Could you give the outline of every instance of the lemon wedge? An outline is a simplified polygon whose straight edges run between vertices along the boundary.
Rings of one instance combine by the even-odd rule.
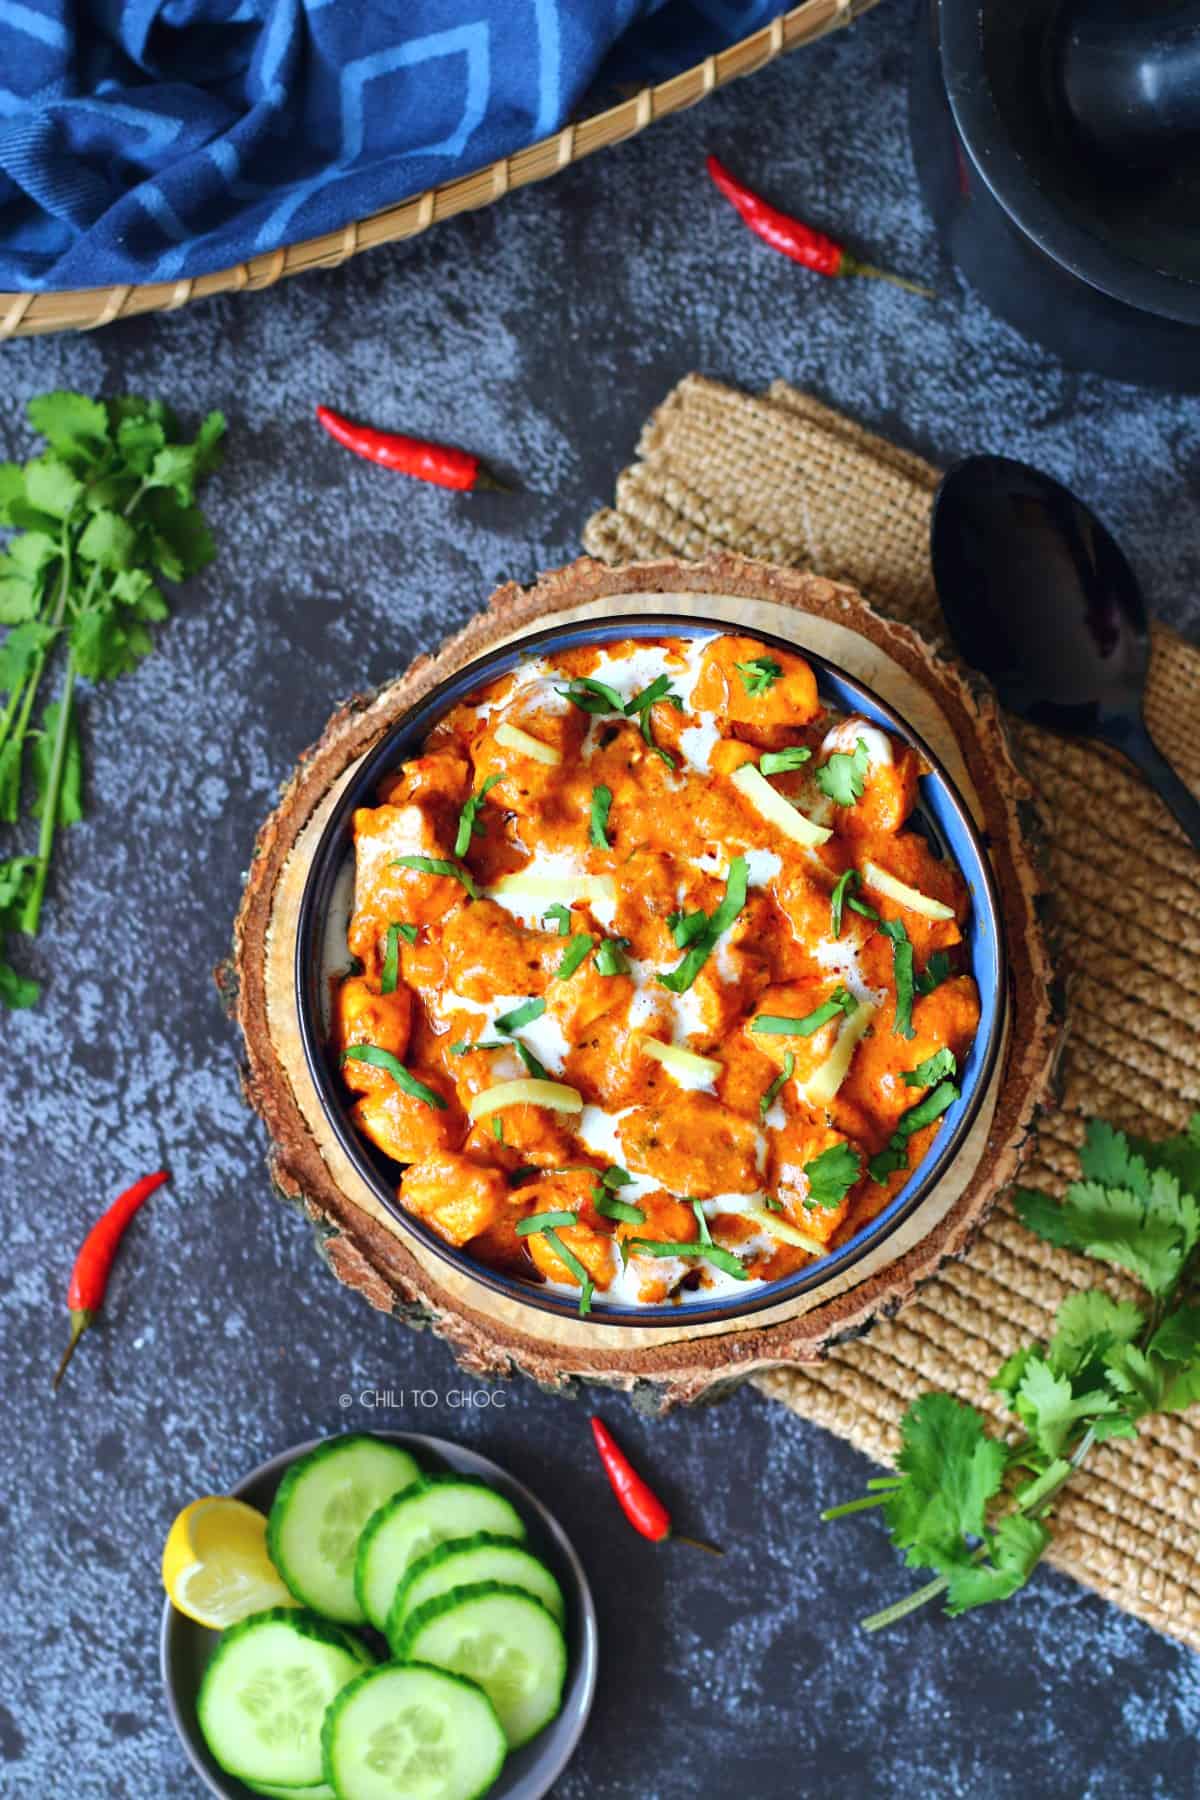
[[[298,1605],[267,1555],[265,1516],[249,1504],[229,1497],[202,1497],[180,1511],[168,1534],[162,1558],[162,1582],[174,1606],[192,1620],[215,1630],[220,1630],[268,1607]]]

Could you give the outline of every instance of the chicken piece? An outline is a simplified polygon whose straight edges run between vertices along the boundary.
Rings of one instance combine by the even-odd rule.
[[[452,855],[454,830],[440,825],[423,804],[410,802],[400,806],[387,804],[371,809],[356,809],[353,821],[356,860],[355,907],[348,934],[349,947],[371,973],[377,973],[388,926],[395,920],[429,927],[464,901],[466,890],[456,878],[398,866],[398,857],[418,856],[447,861]]]
[[[873,889],[864,871],[860,896],[886,919],[902,919],[912,944],[918,968],[922,968],[933,950],[953,947],[962,941],[962,928],[970,909],[969,891],[965,879],[955,866],[935,855],[925,838],[913,830],[890,835],[864,834],[856,839],[860,871],[870,862],[916,890],[953,908],[954,918],[943,920],[931,919],[904,906]]]
[[[454,1094],[453,1087],[443,1074],[420,1069],[411,1071],[416,1078],[447,1101],[443,1108],[434,1107],[391,1082],[386,1088],[364,1095],[353,1107],[351,1116],[357,1128],[391,1159],[403,1163],[418,1163],[432,1152],[455,1148],[462,1143],[467,1126],[466,1118]]]
[[[861,1147],[814,1118],[792,1118],[785,1128],[770,1135],[768,1157],[768,1186],[794,1224],[821,1242],[828,1243],[849,1212],[855,1192],[866,1175],[866,1157]],[[813,1203],[807,1170],[823,1155],[843,1145],[847,1146],[846,1169],[851,1172],[856,1158],[858,1172],[844,1196],[833,1206]]]
[[[446,921],[441,940],[452,989],[465,998],[485,1002],[502,995],[540,995],[547,983],[547,964],[561,959],[557,949],[558,940],[549,934],[526,927],[495,902],[483,899],[460,909]]]
[[[763,748],[778,748],[795,738],[797,728],[808,724],[820,711],[816,680],[810,665],[801,656],[771,648],[754,639],[730,634],[715,638],[705,652],[692,696],[691,709],[712,711],[734,728],[732,734]],[[738,667],[761,662],[772,665],[780,671],[773,679],[771,668],[765,674],[748,667]]]
[[[840,721],[824,736],[816,765],[823,765],[832,754],[853,755],[860,740],[866,745],[868,760],[862,795],[852,806],[836,805],[832,821],[836,833],[858,836],[875,832],[882,835],[898,833],[916,805],[921,764],[916,751],[892,738],[887,732],[857,714]]]
[[[818,979],[778,984],[767,988],[759,994],[754,1010],[746,1019],[744,1034],[749,1044],[781,1069],[788,1054],[792,1055],[795,1076],[801,1084],[820,1067],[832,1050],[842,1023],[848,1015],[841,1008],[827,1021],[809,1033],[753,1031],[752,1026],[756,1017],[802,1021],[826,1003],[842,984],[836,975],[822,974]]]
[[[951,977],[928,995],[916,998],[911,1019],[916,1035],[910,1040],[895,1034],[887,1024],[892,1014],[886,1009],[877,1017],[876,1028],[862,1040],[838,1098],[839,1103],[859,1107],[872,1121],[881,1146],[890,1137],[902,1115],[922,1099],[925,1089],[908,1085],[902,1077],[943,1048],[949,1048],[961,1064],[978,1029],[980,1013],[978,990],[972,976]]]
[[[578,757],[588,725],[588,715],[559,696],[555,689],[566,684],[549,679],[529,682],[517,687],[510,697],[496,704],[474,748],[476,789],[495,774],[501,777],[489,794],[490,803],[525,817],[546,809],[554,801],[565,771]],[[496,731],[503,723],[515,728],[557,756],[551,764],[525,749],[496,742]]]
[[[515,1276],[528,1278],[530,1273],[530,1258],[526,1240],[517,1233],[516,1227],[520,1214],[510,1205],[506,1205],[504,1210],[478,1235],[467,1241],[466,1248],[469,1254],[486,1265]]]
[[[668,1097],[651,1106],[636,1107],[622,1118],[619,1129],[627,1166],[656,1180],[674,1192],[708,1199],[722,1193],[751,1193],[759,1187],[756,1125],[704,1092],[687,1092]]]
[[[554,1228],[563,1243],[581,1263],[598,1288],[607,1288],[615,1270],[615,1256],[610,1226],[594,1210],[590,1194],[600,1175],[574,1171],[545,1177],[512,1190],[509,1200],[524,1218],[536,1213],[574,1212],[577,1224]],[[578,1280],[557,1255],[554,1245],[543,1233],[531,1233],[524,1239],[534,1264],[548,1280],[579,1285]]]
[[[511,1213],[508,1184],[503,1172],[469,1155],[435,1151],[414,1162],[404,1173],[397,1193],[406,1209],[429,1224],[446,1242],[459,1247],[505,1223]]]
[[[560,1125],[561,1115],[545,1107],[519,1103],[488,1115],[471,1127],[465,1147],[478,1154],[488,1154],[511,1169],[526,1164],[550,1168],[579,1160],[577,1143]],[[500,1121],[501,1137],[496,1137],[496,1121]]]
[[[337,990],[334,1002],[334,1046],[339,1055],[351,1047],[372,1045],[403,1061],[410,1039],[413,1005],[411,991],[399,985],[393,993],[384,996],[363,976],[346,977]],[[354,1058],[341,1065],[345,1085],[356,1092],[366,1093],[394,1086],[393,1077],[386,1071]]]
[[[457,747],[436,750],[411,760],[394,773],[381,789],[381,800],[399,807],[411,802],[442,812],[441,824],[445,829],[452,813],[456,830],[458,813],[471,792],[471,767],[467,756]]]
[[[634,1203],[645,1216],[642,1224],[623,1222],[617,1226],[617,1240],[626,1241],[640,1237],[651,1241],[686,1244],[695,1241],[699,1234],[698,1222],[691,1206],[661,1189],[639,1197]],[[644,1303],[656,1303],[666,1299],[693,1265],[681,1259],[640,1256],[634,1246],[629,1253],[629,1259],[638,1276],[638,1299]]]
[[[627,1008],[635,990],[629,975],[604,976],[597,970],[594,950],[568,978],[562,979],[555,973],[546,983],[544,993],[547,1011],[556,1022],[569,1043],[580,1042],[594,1023],[608,1013]],[[561,962],[568,940],[558,939],[551,953],[551,961],[556,971]],[[600,940],[598,933],[592,933],[598,947]]]

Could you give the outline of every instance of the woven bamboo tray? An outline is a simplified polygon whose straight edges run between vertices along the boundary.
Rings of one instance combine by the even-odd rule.
[[[522,1371],[550,1388],[581,1380],[652,1393],[660,1407],[714,1396],[753,1373],[821,1359],[831,1346],[895,1310],[946,1262],[965,1251],[1000,1191],[1017,1173],[1034,1113],[1046,1093],[1058,1037],[1038,916],[1039,883],[1029,852],[1029,791],[1011,760],[994,701],[977,694],[906,627],[881,618],[847,585],[723,554],[694,565],[667,560],[610,569],[585,558],[525,589],[509,585],[455,638],[377,693],[342,707],[296,770],[259,838],[237,924],[234,959],[218,978],[242,1028],[247,1058],[245,1093],[268,1127],[275,1185],[317,1224],[326,1260],[342,1282],[406,1323],[431,1327],[448,1342],[464,1368],[491,1377]],[[605,1326],[543,1313],[500,1295],[453,1269],[414,1240],[381,1205],[336,1141],[307,1068],[299,1038],[294,972],[299,899],[324,822],[356,763],[390,724],[440,679],[484,649],[553,621],[660,610],[723,618],[740,630],[773,632],[830,657],[898,707],[950,768],[990,845],[1009,937],[1011,976],[1008,1044],[974,1128],[944,1178],[910,1218],[855,1268],[813,1293],[732,1322],[699,1324],[680,1312],[677,1323],[650,1328]]]
[[[52,292],[0,293],[0,338],[94,329],[146,312],[174,311],[194,300],[225,292],[258,291],[286,276],[337,266],[362,251],[417,236],[438,221],[488,205],[513,190],[546,179],[587,156],[636,135],[658,120],[689,108],[729,81],[754,73],[784,53],[812,42],[870,10],[879,0],[805,0],[766,27],[665,82],[647,87],[607,110],[566,125],[561,131],[465,176],[423,192],[338,230],[265,253],[223,270],[179,281]]]

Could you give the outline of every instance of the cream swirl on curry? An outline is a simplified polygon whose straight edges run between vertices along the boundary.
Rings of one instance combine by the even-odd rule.
[[[931,1145],[980,1021],[979,997],[962,946],[969,901],[965,879],[909,822],[922,772],[916,751],[870,721],[829,710],[803,657],[727,633],[707,638],[630,639],[533,656],[450,711],[354,821],[357,881],[348,944],[360,967],[336,991],[335,1040],[357,1130],[400,1166],[399,1201],[448,1243],[493,1268],[574,1292],[585,1314],[595,1292],[624,1305],[674,1306],[782,1278],[852,1237],[910,1177]]]

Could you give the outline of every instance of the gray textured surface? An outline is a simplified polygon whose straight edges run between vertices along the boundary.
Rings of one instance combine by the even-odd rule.
[[[730,1547],[725,1562],[644,1546],[625,1530],[592,1463],[583,1407],[519,1385],[468,1412],[450,1398],[469,1390],[439,1343],[394,1327],[340,1290],[314,1256],[307,1230],[269,1195],[259,1132],[238,1101],[232,1040],[207,979],[224,950],[256,822],[338,696],[385,676],[467,616],[501,575],[525,576],[575,554],[582,519],[607,497],[647,410],[691,367],[753,387],[780,373],[939,459],[986,445],[1036,459],[1093,498],[1125,541],[1160,613],[1196,630],[1197,405],[1063,373],[988,316],[942,267],[936,306],[863,284],[824,285],[753,245],[706,187],[700,162],[709,147],[813,217],[852,226],[854,247],[911,272],[934,254],[908,162],[903,101],[908,9],[890,3],[854,29],[543,187],[336,272],[83,338],[23,342],[3,350],[3,452],[27,453],[17,402],[52,385],[140,388],[231,416],[230,459],[207,496],[222,548],[215,568],[184,591],[158,651],[135,676],[85,703],[90,813],[67,837],[33,964],[49,985],[39,1012],[0,1019],[0,1184],[5,1216],[4,1367],[9,1419],[0,1545],[8,1585],[0,1685],[0,1794],[27,1800],[192,1800],[198,1791],[169,1732],[156,1680],[157,1550],[177,1506],[310,1433],[379,1422],[452,1433],[507,1463],[555,1505],[588,1562],[600,1601],[607,1654],[595,1718],[560,1800],[782,1800],[789,1796],[1178,1798],[1199,1792],[1200,1667],[1193,1656],[1050,1574],[1012,1605],[954,1624],[926,1616],[873,1643],[855,1634],[859,1615],[908,1584],[871,1520],[819,1527],[817,1508],[854,1493],[870,1470],[851,1450],[748,1393],[717,1409],[651,1424],[614,1399],[603,1409],[687,1521]],[[391,478],[343,456],[309,422],[316,399],[467,442],[522,479],[518,498],[457,499]],[[176,1176],[133,1229],[103,1317],[55,1404],[46,1391],[63,1332],[62,1291],[76,1242],[103,1197],[164,1157]],[[433,1392],[439,1405],[374,1412],[338,1400],[375,1387]]]

